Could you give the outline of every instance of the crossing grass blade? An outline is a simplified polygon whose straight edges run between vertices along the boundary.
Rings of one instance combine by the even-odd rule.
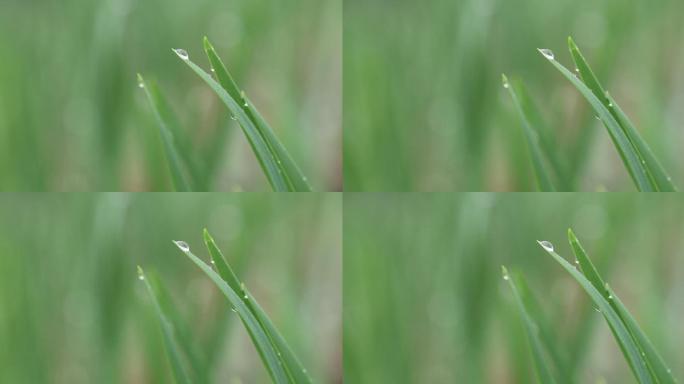
[[[643,139],[633,124],[611,96],[603,88],[572,38],[568,36],[568,44],[570,52],[581,79],[594,94],[602,103],[605,108],[609,110],[613,117],[617,122],[635,150],[639,155],[647,172],[650,177],[652,182],[658,191],[677,191],[670,177],[655,156],[648,145]]]
[[[572,230],[568,228],[568,238],[579,265],[581,271],[585,276],[613,307],[629,331],[633,339],[641,349],[643,353],[643,357],[656,383],[670,384],[674,384],[676,381],[671,372],[653,346],[650,340],[641,329],[638,325],[636,321],[626,308],[618,297],[601,277],[578,240]]]
[[[506,280],[511,288],[519,312],[524,324],[527,337],[530,345],[537,376],[540,383],[550,383],[554,384],[558,382],[556,379],[557,375],[556,367],[554,367],[554,362],[551,358],[551,353],[542,339],[538,331],[540,328],[536,321],[534,316],[530,313],[529,306],[525,304],[527,301],[523,296],[527,291],[521,287],[525,284],[522,275],[515,273],[510,274],[505,266],[501,266],[504,280]]]
[[[204,240],[216,269],[225,282],[244,299],[245,303],[254,316],[267,333],[281,363],[287,372],[290,379],[293,383],[304,384],[312,382],[308,373],[263,309],[247,290],[244,285],[237,277],[223,255],[208,231],[204,229]]]
[[[245,111],[235,99],[218,83],[207,73],[190,60],[186,52],[179,50],[174,50],[177,56],[187,65],[204,81],[208,84],[226,106],[233,117],[240,125],[256,157],[270,184],[275,191],[281,192],[285,192],[291,189],[285,177],[277,163],[277,159],[273,157],[268,145],[254,124]]]
[[[254,105],[239,88],[206,36],[203,41],[205,50],[219,83],[234,100],[238,101],[249,118],[267,145],[270,153],[276,161],[276,164],[285,177],[289,187],[293,191],[304,192],[311,191],[308,180],[303,174],[285,147],[259,112]]]
[[[181,384],[187,384],[191,383],[189,376],[183,362],[183,353],[179,345],[175,324],[169,316],[159,297],[158,291],[153,288],[153,286],[148,279],[155,279],[154,275],[146,276],[142,268],[138,265],[138,276],[144,282],[152,300],[161,326],[165,349],[169,358],[171,366],[176,383]]]
[[[174,187],[176,191],[193,191],[190,178],[186,173],[184,160],[178,149],[171,126],[173,125],[170,113],[170,108],[156,86],[154,82],[146,82],[139,73],[137,76],[139,85],[144,89],[147,98],[152,108],[159,127],[160,134],[163,144],[165,153],[171,174]]]
[[[540,53],[573,84],[590,104],[606,128],[620,156],[635,184],[639,191],[658,191],[646,170],[642,165],[642,159],[640,155],[632,145],[629,139],[617,121],[608,109],[596,95],[576,76],[561,64],[557,62],[549,50],[539,49]]]
[[[542,242],[539,242],[540,246],[558,262],[580,285],[590,297],[603,315],[610,327],[623,353],[634,373],[639,383],[644,384],[654,383],[650,370],[642,356],[644,352],[632,337],[630,331],[623,322],[621,317],[611,304],[609,299],[603,296],[602,290],[597,289],[594,285],[581,271],[577,269],[559,255],[550,247]]]
[[[540,137],[539,132],[533,123],[534,119],[530,116],[529,109],[525,106],[529,105],[528,101],[523,92],[523,86],[521,82],[509,81],[505,74],[502,74],[503,85],[508,91],[512,98],[523,123],[523,132],[527,143],[539,190],[545,192],[552,191],[556,191],[553,181],[552,172],[547,166],[548,160],[540,144]]]
[[[273,346],[269,333],[263,326],[250,307],[251,297],[247,291],[243,289],[237,292],[218,274],[212,270],[210,266],[203,262],[189,250],[186,244],[179,242],[174,242],[182,252],[208,276],[221,291],[228,300],[231,306],[241,319],[272,379],[277,384],[292,383],[292,374],[283,366],[281,358],[278,355],[279,351]]]

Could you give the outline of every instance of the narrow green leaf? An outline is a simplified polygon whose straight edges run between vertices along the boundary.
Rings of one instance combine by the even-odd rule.
[[[266,142],[244,110],[235,99],[230,96],[227,91],[208,74],[198,66],[190,60],[186,52],[181,50],[174,50],[177,56],[186,64],[204,81],[208,84],[226,106],[234,118],[238,121],[260,164],[266,176],[274,190],[279,192],[288,191],[288,184],[285,178],[277,164],[277,160],[273,157]]]
[[[252,313],[266,331],[273,346],[278,353],[278,357],[292,379],[294,383],[312,383],[308,373],[263,309],[247,290],[235,274],[211,236],[208,231],[204,228],[204,239],[213,261],[219,274],[229,286],[243,298]]]
[[[569,240],[582,271],[587,278],[611,305],[618,314],[632,336],[635,342],[639,345],[648,366],[658,383],[675,383],[676,381],[672,375],[671,372],[653,346],[650,340],[641,329],[638,325],[636,321],[626,308],[618,297],[603,280],[571,229],[568,229],[568,236]]]
[[[204,48],[216,76],[220,84],[234,100],[238,101],[267,144],[272,155],[276,160],[277,164],[285,176],[289,184],[294,191],[306,192],[311,190],[307,179],[303,174],[289,153],[251,101],[244,94],[239,88],[206,36],[204,38]]]
[[[174,376],[175,380],[178,384],[182,384],[191,383],[182,360],[182,355],[175,337],[176,333],[173,322],[169,319],[161,304],[157,293],[147,279],[142,268],[137,266],[139,279],[143,281],[151,297],[161,325],[165,349],[169,358]]]
[[[538,186],[540,191],[557,191],[552,181],[551,172],[547,170],[545,156],[540,146],[539,134],[537,130],[533,125],[530,118],[522,104],[522,96],[520,96],[520,89],[523,83],[517,84],[510,83],[504,73],[502,76],[503,85],[508,91],[512,98],[523,123],[523,132],[526,139]]]
[[[165,153],[171,173],[174,186],[177,191],[192,191],[190,182],[185,174],[182,157],[176,147],[173,134],[170,127],[169,116],[166,112],[170,110],[154,83],[146,83],[141,75],[138,73],[138,83],[143,88],[155,115],[164,147]]]
[[[625,356],[633,370],[640,384],[649,383],[653,383],[649,370],[641,356],[641,351],[639,347],[632,338],[630,332],[623,323],[620,317],[608,301],[581,272],[556,253],[550,243],[539,241],[540,246],[556,260],[580,285],[598,307],[611,328]]]
[[[215,272],[190,251],[188,245],[183,242],[174,242],[178,248],[211,279],[228,300],[231,306],[242,320],[273,381],[277,384],[285,383],[289,383],[288,376],[277,355],[277,351],[273,347],[267,333],[251,311],[243,299]]]
[[[653,182],[659,191],[677,191],[669,176],[632,123],[623,111],[604,89],[600,84],[584,57],[581,53],[571,37],[568,37],[568,41],[569,49],[581,78],[588,87],[611,113],[629,139],[634,148],[639,154],[641,158],[645,162],[644,166],[651,177]]]
[[[539,49],[540,53],[570,81],[580,92],[590,104],[606,127],[610,136],[614,143],[628,171],[639,191],[655,191],[655,186],[651,183],[651,179],[642,165],[641,159],[622,129],[611,113],[586,85],[582,81],[566,68],[555,60],[554,56],[549,50]]]
[[[547,352],[538,332],[539,327],[536,323],[533,317],[529,314],[516,281],[518,279],[522,279],[522,276],[510,276],[505,266],[501,266],[503,277],[509,284],[513,293],[518,309],[523,321],[526,330],[526,334],[530,345],[538,379],[540,383],[555,383],[557,382],[552,371],[553,369],[550,361],[548,361]]]

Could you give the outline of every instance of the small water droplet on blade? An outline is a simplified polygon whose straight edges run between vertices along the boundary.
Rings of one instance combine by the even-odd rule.
[[[608,107],[613,107],[613,106],[612,102],[609,102],[608,105]]]
[[[211,72],[215,72],[215,69],[213,67],[209,70],[211,70]]]
[[[547,241],[538,241],[539,245],[543,247],[546,251],[550,252],[554,251],[554,247],[553,244]]]
[[[579,68],[576,67],[575,70],[575,72],[579,72]]]
[[[176,241],[174,240],[175,245],[182,251],[184,252],[188,252],[190,248],[189,249],[189,245],[186,242],[182,241]]]
[[[502,265],[501,268],[502,272],[502,276],[504,280],[509,280],[509,277],[508,272],[505,266]]]
[[[173,49],[173,50],[180,58],[184,60],[188,60],[189,59],[189,55],[188,54],[185,50],[181,49]]]
[[[139,280],[144,280],[145,279],[144,275],[140,275],[138,276]]]
[[[547,49],[538,49],[538,50],[543,56],[549,60],[554,60],[554,54],[551,50]]]

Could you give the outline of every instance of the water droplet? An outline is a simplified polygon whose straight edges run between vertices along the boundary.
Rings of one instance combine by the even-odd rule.
[[[144,280],[145,279],[144,275],[140,275],[138,276],[139,280]]]
[[[213,67],[209,70],[211,70],[211,72],[215,72],[215,69]]]
[[[248,103],[246,101],[243,105],[244,107],[248,107]]]
[[[182,241],[176,241],[174,240],[175,245],[182,251],[184,252],[188,252],[190,250],[189,246],[186,242]]]
[[[181,49],[173,49],[173,50],[180,58],[184,60],[188,60],[189,59],[189,55],[188,54],[185,50]]]
[[[211,264],[215,264],[215,263],[214,259],[211,259],[210,262]]]
[[[505,280],[509,280],[509,277],[507,269],[502,265],[501,267],[503,279]]]
[[[614,299],[613,298],[612,294],[609,294],[608,299],[610,300]]]
[[[144,83],[140,83],[138,84],[139,88],[144,88]]]
[[[554,250],[554,248],[553,244],[547,241],[538,241],[539,245],[543,247],[546,251],[551,252],[555,251]]]
[[[577,259],[575,259],[575,264],[579,264],[579,260]]]
[[[538,49],[538,50],[543,56],[549,60],[554,60],[554,54],[551,50],[547,49]]]
[[[612,102],[609,102],[608,105],[608,107],[613,107],[613,106]]]
[[[641,164],[645,165],[645,160],[642,159],[641,162]]]
[[[243,297],[244,299],[248,299],[248,295],[247,297],[246,293]]]
[[[143,270],[142,269],[140,266],[137,266],[137,271],[139,280],[143,280],[145,279]]]
[[[502,83],[504,88],[508,89],[509,87],[508,79],[507,78],[505,74],[502,74]]]
[[[576,67],[575,70],[575,72],[579,72],[579,68]]]

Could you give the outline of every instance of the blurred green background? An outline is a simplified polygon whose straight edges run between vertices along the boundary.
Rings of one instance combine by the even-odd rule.
[[[148,273],[157,272],[190,329],[199,350],[204,353],[212,382],[237,383],[266,383],[270,379],[242,325],[214,284],[178,250],[171,240],[185,240],[199,257],[209,260],[202,239],[202,229],[206,226],[229,261],[312,374],[318,383],[342,383],[341,348],[341,196],[337,194],[263,194],[4,194],[0,200],[0,383],[172,383],[170,367],[163,346],[160,327],[151,299],[136,274],[137,263]]]
[[[627,306],[680,380],[684,375],[684,334],[680,323],[684,313],[684,201],[678,195],[612,194],[412,194],[347,194],[344,198],[344,275],[343,304],[345,381],[356,383],[536,383],[529,348],[510,288],[501,277],[501,264],[523,273],[557,336],[555,341],[570,363],[576,383],[629,383],[635,381],[606,323],[574,279],[537,244],[535,240],[550,240],[560,255],[573,260],[565,232],[571,226],[604,277]]]
[[[153,113],[136,81],[138,71],[148,80],[156,80],[192,141],[191,146],[202,158],[212,181],[211,190],[270,190],[267,182],[239,128],[216,96],[170,49],[183,47],[200,67],[210,68],[202,47],[202,37],[207,34],[236,80],[262,112],[317,190],[341,190],[341,0],[244,0],[226,1],[204,0],[104,0],[92,1],[70,0],[3,0],[0,4],[0,176],[0,190],[65,191],[171,190],[171,183]]]
[[[346,190],[401,191],[485,191],[530,190],[536,189],[519,116],[501,82],[501,73],[524,80],[549,129],[555,136],[558,154],[567,164],[573,176],[569,179],[575,190],[635,190],[604,127],[594,119],[594,113],[575,88],[537,52],[536,48],[550,48],[561,63],[573,69],[565,40],[571,34],[604,85],[637,126],[680,189],[684,187],[684,156],[679,148],[684,138],[684,74],[684,2],[677,0],[649,2],[634,0],[475,0],[379,1],[347,0],[344,4],[344,170]]]

